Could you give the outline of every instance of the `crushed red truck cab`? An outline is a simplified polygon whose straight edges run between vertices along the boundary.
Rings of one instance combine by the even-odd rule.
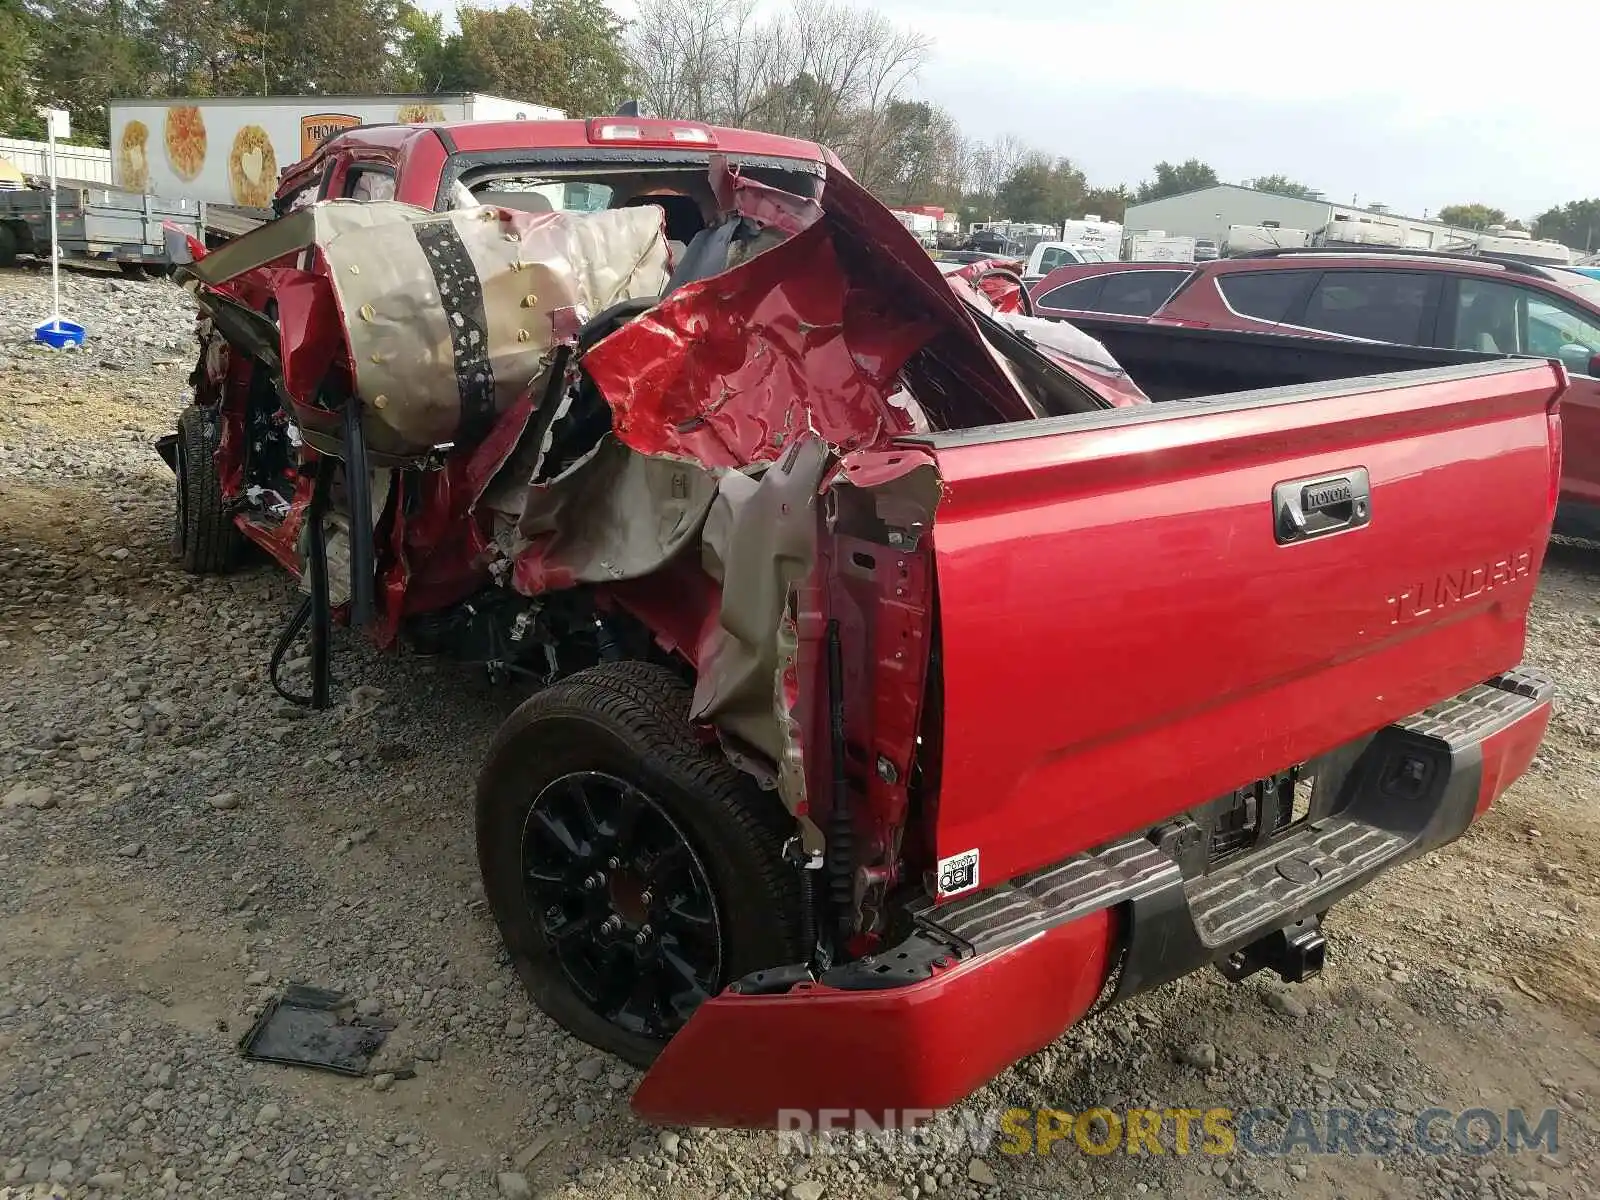
[[[300,579],[306,595],[271,657],[273,686],[316,708],[328,704],[327,659],[341,621],[388,647],[454,653],[529,694],[496,735],[476,789],[479,859],[490,904],[528,994],[575,1035],[649,1068],[634,1107],[663,1123],[773,1125],[784,1110],[884,1113],[951,1105],[1092,1009],[1205,966],[1302,978],[1321,968],[1328,908],[1390,866],[1454,838],[1528,765],[1549,716],[1550,683],[1518,664],[1559,478],[1559,366],[1506,359],[1149,329],[1107,343],[1016,310],[1027,297],[986,268],[942,273],[904,228],[816,146],[734,130],[622,119],[349,131],[285,174],[276,220],[188,269],[201,309],[195,403],[161,447],[178,474],[177,541],[191,570],[228,570],[251,542]],[[312,642],[302,691],[287,652],[303,636]]]

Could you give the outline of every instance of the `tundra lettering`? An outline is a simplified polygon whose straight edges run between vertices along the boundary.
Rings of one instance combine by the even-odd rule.
[[[1487,591],[1528,576],[1531,570],[1532,551],[1523,550],[1487,564],[1468,568],[1436,577],[1430,583],[1421,583],[1396,596],[1389,596],[1386,603],[1394,609],[1390,624],[1403,624],[1453,604],[1473,599]]]

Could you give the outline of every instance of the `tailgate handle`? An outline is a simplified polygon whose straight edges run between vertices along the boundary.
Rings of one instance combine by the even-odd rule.
[[[1359,528],[1369,524],[1371,517],[1370,483],[1367,468],[1357,467],[1338,473],[1281,482],[1273,488],[1273,506],[1276,541],[1280,544],[1295,543]]]

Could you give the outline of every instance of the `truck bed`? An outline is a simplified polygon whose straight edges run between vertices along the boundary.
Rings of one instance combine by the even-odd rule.
[[[1008,878],[1133,833],[1260,779],[1297,768],[1521,663],[1525,619],[1549,530],[1559,453],[1560,370],[1539,360],[1505,359],[1392,369],[1425,353],[1395,347],[1265,346],[1254,358],[1230,359],[1223,341],[1242,336],[1150,326],[1108,341],[1135,372],[1164,381],[1162,403],[926,435],[945,489],[933,532],[941,610],[942,750],[936,836],[938,860],[981,853],[983,881]],[[1222,376],[1255,388],[1195,395]]]
[[[1183,327],[1111,318],[1077,317],[1069,323],[1099,340],[1154,402],[1185,400],[1260,389],[1327,382],[1424,369],[1494,361],[1495,355],[1447,349]]]

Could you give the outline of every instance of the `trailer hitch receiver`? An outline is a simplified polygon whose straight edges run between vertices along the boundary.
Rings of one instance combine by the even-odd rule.
[[[1319,917],[1313,915],[1266,936],[1219,960],[1218,967],[1229,981],[1237,982],[1264,968],[1271,968],[1286,983],[1301,983],[1321,973],[1326,955],[1326,942],[1321,930]]]

